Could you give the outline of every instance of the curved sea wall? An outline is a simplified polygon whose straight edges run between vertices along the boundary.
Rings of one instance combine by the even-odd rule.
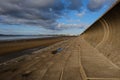
[[[94,47],[97,49],[98,49],[99,52],[103,54],[115,64],[119,66],[120,68],[120,3],[117,4],[117,5],[106,14],[94,24],[87,30],[85,32],[83,35],[83,38]]]

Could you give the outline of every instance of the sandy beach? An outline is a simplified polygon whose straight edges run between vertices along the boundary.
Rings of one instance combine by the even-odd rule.
[[[46,47],[53,44],[57,42],[59,42],[68,38],[69,37],[55,37],[53,38],[49,38],[35,39],[30,39],[26,40],[28,39],[24,40],[21,40],[7,41],[8,42],[4,41],[0,42],[0,56],[6,55],[14,52],[18,52],[23,50],[30,49],[38,47]]]

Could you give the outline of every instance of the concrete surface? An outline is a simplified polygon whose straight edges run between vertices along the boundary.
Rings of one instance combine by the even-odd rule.
[[[120,67],[120,3],[110,11],[104,16],[89,28],[83,35],[84,39],[89,43],[103,54],[115,64]]]

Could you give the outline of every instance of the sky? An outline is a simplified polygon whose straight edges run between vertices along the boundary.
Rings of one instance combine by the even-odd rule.
[[[8,34],[17,35],[32,35],[47,34],[51,34],[49,35],[56,34],[61,34],[74,35],[78,35],[85,31],[88,27],[89,27],[106,12],[108,9],[112,7],[112,5],[118,0],[0,0],[0,34],[5,34],[10,35]]]

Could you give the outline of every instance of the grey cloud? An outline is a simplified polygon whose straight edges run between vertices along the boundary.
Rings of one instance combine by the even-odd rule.
[[[102,8],[105,3],[107,0],[90,0],[88,4],[88,9],[92,11],[96,11]]]
[[[85,26],[89,26],[88,25],[84,23],[74,24],[69,24],[59,23],[61,24],[57,24],[56,28],[59,30],[67,29],[72,28],[76,28],[85,29],[87,27]]]
[[[61,13],[61,12],[64,8],[64,6],[62,2],[60,1],[62,0],[0,0],[0,18],[2,18],[2,20],[0,20],[1,23],[10,24],[24,24],[35,25],[42,26],[46,28],[48,28],[48,24],[50,27],[54,25],[51,24],[55,24],[55,20],[60,17]],[[4,19],[3,17],[4,15]]]
[[[99,10],[106,4],[110,6],[112,6],[112,4],[113,4],[118,0],[89,0],[89,2],[87,6],[90,11],[98,11]]]

